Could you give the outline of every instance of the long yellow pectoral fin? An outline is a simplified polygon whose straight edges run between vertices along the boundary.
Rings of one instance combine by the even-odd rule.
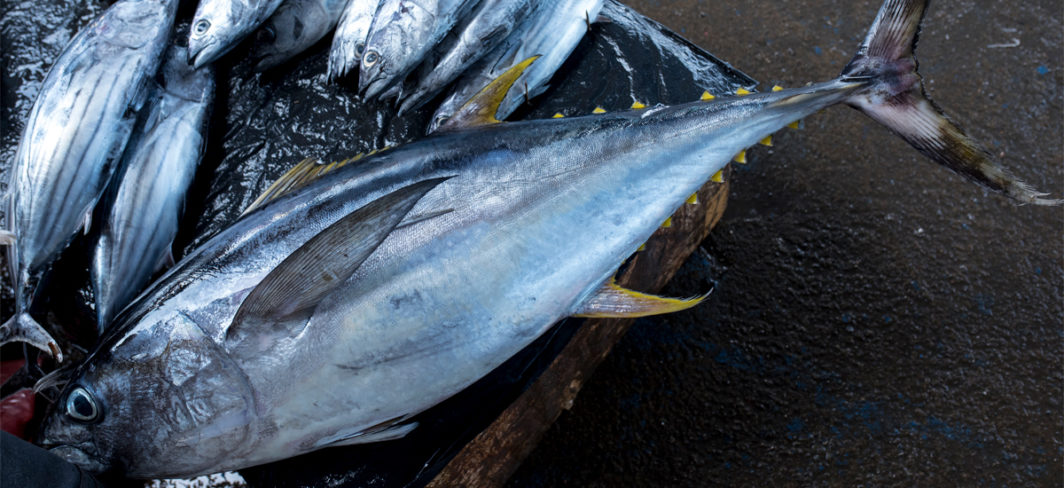
[[[440,127],[441,131],[492,124],[500,122],[495,116],[501,103],[512,86],[528,67],[541,56],[537,55],[528,58],[507,70],[473,96]]]
[[[626,289],[618,285],[612,279],[584,302],[573,316],[577,317],[600,318],[632,318],[676,312],[690,308],[702,302],[713,290],[701,296],[685,299],[662,297]]]

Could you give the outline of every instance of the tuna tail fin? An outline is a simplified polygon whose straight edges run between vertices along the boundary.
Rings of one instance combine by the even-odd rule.
[[[62,362],[63,356],[57,343],[48,332],[27,313],[21,312],[12,317],[0,327],[0,345],[12,342],[22,342],[33,346],[53,356],[57,362]]]
[[[991,159],[989,153],[957,127],[927,96],[920,76],[917,72],[917,61],[914,55],[920,24],[926,10],[927,0],[885,0],[860,49],[841,74],[841,81],[856,81],[867,83],[867,88],[857,91],[846,102],[889,128],[926,156],[943,165],[991,189],[999,191],[1020,202],[1041,205],[1060,205],[1064,200],[1042,198],[1048,194],[1039,192],[1010,174]]]

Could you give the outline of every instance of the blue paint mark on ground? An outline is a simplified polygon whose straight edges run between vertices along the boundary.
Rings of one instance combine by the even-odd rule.
[[[821,55],[823,51],[822,50],[819,46],[814,46],[814,50],[815,54],[820,55]]]
[[[1037,74],[1043,75],[1048,74],[1049,70],[1045,65],[1041,65],[1035,70],[1039,73]]]

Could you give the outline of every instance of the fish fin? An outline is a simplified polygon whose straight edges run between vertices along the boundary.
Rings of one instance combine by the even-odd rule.
[[[0,345],[15,342],[22,342],[33,346],[51,355],[58,362],[62,362],[63,355],[55,339],[25,311],[17,314],[0,326]]]
[[[444,215],[453,212],[453,208],[443,210],[407,216],[396,228],[397,229],[413,226],[413,225]]]
[[[611,278],[609,282],[604,285],[580,305],[579,309],[571,315],[578,317],[603,318],[632,318],[676,312],[690,308],[702,302],[713,290],[701,296],[685,299],[669,298],[638,292],[621,287]]]
[[[230,338],[246,322],[258,323],[265,322],[277,323],[289,321],[316,307],[319,302],[343,284],[393,230],[423,196],[447,178],[434,178],[413,184],[385,195],[340,219],[307,241],[272,270],[246,297],[237,312],[227,333]]]
[[[918,64],[914,54],[920,25],[927,6],[927,0],[885,0],[864,41],[856,54],[843,70],[839,81],[848,82],[856,81],[867,85],[850,96],[848,103],[887,127],[929,158],[991,189],[999,191],[1020,202],[1041,205],[1060,205],[1064,200],[1042,198],[1048,194],[1036,191],[1030,186],[1016,178],[991,159],[990,154],[961,130],[928,97],[917,69]]]
[[[167,269],[174,266],[175,262],[175,259],[173,255],[172,242],[166,248],[164,254],[160,256],[159,261],[156,266],[154,271],[157,272],[164,269]]]
[[[373,430],[367,430],[345,435],[341,433],[318,441],[314,445],[315,449],[330,447],[336,447],[362,444],[400,439],[404,437],[411,432],[419,425],[417,421],[411,423],[392,425],[384,428]]]
[[[82,227],[82,231],[83,235],[88,235],[91,229],[92,223],[92,218],[93,210],[91,207],[85,214],[83,218]]]
[[[0,230],[0,245],[13,245],[16,240],[15,234],[13,232],[5,230]]]
[[[492,124],[501,122],[495,116],[506,95],[517,80],[530,65],[541,56],[537,55],[528,58],[507,70],[472,97],[445,122],[437,131],[444,131],[455,130],[463,128]]]
[[[322,164],[316,158],[306,158],[285,173],[272,184],[254,201],[243,211],[241,217],[255,210],[264,206],[268,203],[281,197],[314,181],[318,178],[351,162],[361,159],[364,155],[360,154],[354,157],[328,164]]]

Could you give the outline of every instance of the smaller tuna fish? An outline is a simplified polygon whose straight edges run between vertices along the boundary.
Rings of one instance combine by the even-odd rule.
[[[382,0],[350,0],[345,8],[337,27],[332,44],[328,64],[328,75],[330,79],[336,79],[357,68],[364,53],[367,37],[375,15]]]
[[[507,39],[492,52],[482,58],[467,70],[456,85],[453,92],[438,107],[427,132],[433,132],[481,89],[504,72],[531,56],[540,55],[539,59],[516,82],[515,89],[507,94],[495,117],[501,120],[510,115],[521,103],[546,89],[545,85],[583,38],[587,31],[589,23],[595,20],[603,6],[603,0],[548,0],[536,3],[536,10],[529,15],[524,25],[513,31]]]
[[[413,93],[406,97],[399,110],[400,114],[417,107],[439,92],[458,77],[471,65],[504,41],[517,25],[521,24],[532,11],[531,0],[484,0],[469,21],[463,26],[457,40],[447,53],[437,62],[429,74],[419,81]]]
[[[94,247],[91,271],[99,329],[101,334],[112,319],[147,283],[155,271],[173,260],[170,247],[177,232],[185,197],[203,153],[205,136],[214,90],[213,70],[209,67],[197,70],[187,65],[187,49],[174,46],[161,72],[163,85],[155,89],[142,113],[123,157],[121,173],[112,184],[114,188],[102,204],[109,207],[98,241]]]
[[[328,34],[337,24],[349,0],[286,0],[260,29],[257,37],[259,42],[255,46],[253,57],[256,61],[255,70],[261,71],[277,66],[310,47]],[[357,3],[364,3],[360,0],[353,0]]]
[[[283,0],[201,0],[196,10],[190,30],[188,45],[188,63],[198,68],[219,58],[233,48],[249,34],[265,22],[278,8]]]
[[[8,224],[16,242],[8,247],[8,262],[12,269],[15,292],[15,316],[0,327],[0,344],[16,341],[25,342],[52,354],[60,361],[62,356],[57,343],[29,313],[41,279],[79,230],[87,230],[92,209],[104,191],[132,129],[136,112],[144,100],[149,80],[156,72],[174,21],[178,0],[121,0],[110,7],[74,37],[49,71],[31,110],[12,167],[8,199]]]
[[[430,50],[477,4],[477,0],[433,0],[414,2],[407,0],[385,0],[379,8],[367,39],[366,50],[360,65],[359,90],[367,100],[373,99],[393,85],[402,81],[404,77],[418,66]]]

